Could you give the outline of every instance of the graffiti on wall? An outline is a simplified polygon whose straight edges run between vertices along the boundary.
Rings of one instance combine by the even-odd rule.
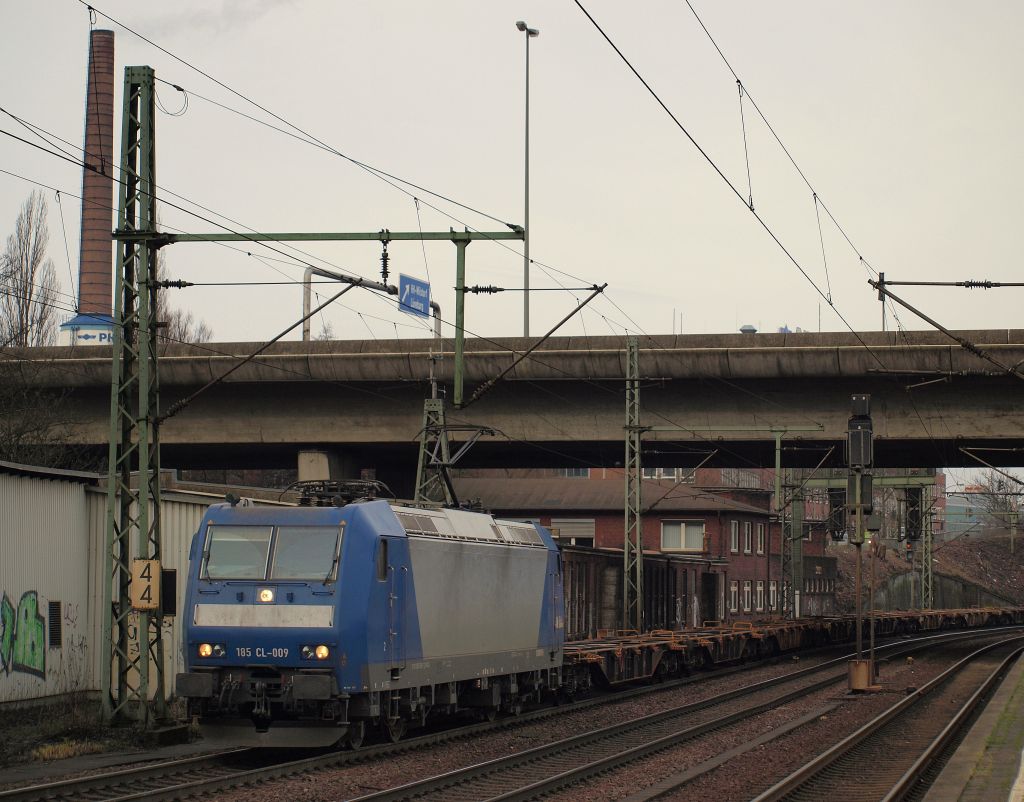
[[[12,672],[27,673],[45,679],[46,660],[45,637],[45,620],[39,611],[39,599],[37,591],[31,590],[22,594],[16,609],[5,592],[0,603],[0,667],[6,675]]]

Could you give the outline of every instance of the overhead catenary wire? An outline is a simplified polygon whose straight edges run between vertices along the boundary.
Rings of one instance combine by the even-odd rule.
[[[98,14],[129,33],[145,42],[179,63],[201,75],[226,91],[318,144],[331,150],[355,165],[375,175],[379,178],[383,176],[393,181],[397,181],[469,211],[505,225],[510,225],[499,218],[447,197],[442,194],[420,186],[342,153],[313,135],[237,90],[185,59],[168,50],[149,38],[84,0],[77,0],[90,11]],[[401,190],[409,195],[408,190]]]
[[[1024,374],[1015,366],[1007,366],[966,338],[956,334],[910,304],[884,288],[881,282],[869,280],[870,285],[925,321],[944,334],[958,343],[961,347],[978,357],[983,359],[1000,368],[1004,373],[1011,374],[1024,381]]]
[[[51,155],[65,160],[85,169],[96,171],[90,164],[78,158],[76,154],[68,151],[53,143],[50,139],[54,139],[73,148],[72,143],[43,128],[24,119],[0,106],[0,111],[37,136],[53,149],[53,152],[1,129],[0,132]],[[162,184],[154,184],[154,188],[164,195],[176,198],[232,225],[244,228],[254,234],[258,233],[256,229],[176,192]],[[162,196],[158,199],[164,205],[182,212],[212,225],[222,227],[239,236],[246,236],[242,233],[234,231],[222,222],[208,218],[182,206],[172,203]],[[284,247],[336,269],[351,273],[352,271],[309,253],[289,243],[278,242]],[[304,267],[309,263],[275,249],[271,248],[282,255],[293,259],[298,264]],[[81,199],[79,195],[64,191],[65,195]],[[116,183],[123,185],[122,179],[114,177]],[[104,210],[108,208],[117,211],[116,207],[103,206]],[[269,248],[263,241],[252,240]],[[86,151],[85,156],[96,156]],[[89,201],[95,205],[100,205],[93,201]],[[22,176],[16,176],[30,181]]]
[[[55,190],[55,197],[58,209],[65,248],[69,278],[69,287],[71,291],[71,297],[77,297],[74,292],[75,288],[73,272],[70,259],[70,253],[66,227],[63,214],[63,209],[61,201],[61,193]]]
[[[200,395],[212,387],[221,382],[244,365],[265,351],[271,346],[329,304],[346,293],[358,286],[358,282],[348,285],[334,295],[320,307],[307,314],[250,354],[219,376],[212,379],[204,385],[189,395],[171,405],[168,410],[158,417],[157,423],[162,423],[179,412]]]
[[[311,136],[302,131],[303,136],[298,136],[289,131],[279,128],[276,126],[270,125],[264,121],[263,121],[232,108],[207,98],[197,95],[199,97],[210,102],[211,103],[231,112],[238,114],[259,124],[263,125],[267,125],[274,130],[294,138],[307,144],[309,144],[325,150],[334,154],[344,156],[344,154],[340,154],[333,148],[319,141],[314,138],[309,138]],[[170,190],[165,187],[160,187],[156,187],[163,192],[179,198],[188,202],[202,209],[225,219],[235,225],[244,225],[237,221],[231,220],[231,219],[204,206],[203,205],[179,195]],[[31,126],[29,124],[13,115],[10,115],[15,119],[21,124],[31,130],[34,130],[35,133],[42,138],[49,144],[54,147],[52,142],[50,142],[43,137],[37,132],[44,129],[35,130],[39,127]],[[461,224],[465,225],[465,222],[445,212],[430,204],[426,204],[436,211],[453,220]],[[184,93],[187,95],[189,92],[179,85],[160,79],[156,81],[167,84],[175,89]],[[499,240],[497,244],[513,253],[519,254],[516,250],[505,243],[500,241]],[[561,273],[571,276],[572,275],[558,268],[555,268],[549,265],[545,266],[550,270]],[[312,255],[293,246],[287,245],[286,246],[296,251],[312,258]],[[184,60],[177,57],[167,51],[163,51],[169,53],[172,57],[182,62],[188,64]],[[417,206],[417,213],[418,211],[419,199],[412,196]],[[64,142],[73,148],[76,147],[66,140],[59,140]],[[472,211],[479,211],[467,206],[466,208]],[[572,277],[578,280],[582,281],[584,280],[577,277]],[[112,20],[116,24],[120,24],[116,20]],[[492,218],[499,222],[503,222],[496,218]],[[135,32],[125,28],[134,34]],[[428,267],[428,278],[429,276],[429,265]],[[61,152],[68,153],[68,151],[63,151]],[[144,38],[143,36],[144,41],[149,41]],[[474,227],[472,230],[477,231]],[[287,124],[287,121],[282,121]],[[429,193],[429,190],[423,190],[426,191]],[[259,104],[254,104],[258,106],[259,108]],[[296,128],[296,130],[302,130],[297,128]],[[59,136],[55,138],[60,139]],[[216,83],[216,79],[211,79],[214,80]],[[514,226],[508,226],[514,228]],[[481,233],[486,233],[484,232],[478,232]],[[412,186],[416,186],[411,184],[410,184]],[[93,13],[92,11],[89,13]],[[160,47],[156,45],[158,48]],[[486,214],[483,216],[487,216]],[[584,330],[585,332],[585,325]]]
[[[119,26],[133,35],[138,37],[147,43],[150,44],[176,60],[189,69],[194,70],[233,94],[235,94],[244,100],[253,104],[257,108],[286,125],[298,131],[313,141],[326,147],[333,152],[336,152],[331,146],[317,139],[293,124],[264,108],[258,103],[254,101],[223,83],[171,52],[124,25],[117,19],[97,9],[96,10],[106,18],[110,19],[112,23]],[[420,189],[424,192],[446,201],[450,201],[452,199],[447,199],[424,188],[391,175],[370,166],[351,159],[338,151],[338,155],[343,158],[348,159],[362,168],[377,172],[385,176],[398,180]],[[451,202],[470,211],[488,216],[486,214],[454,201]],[[93,8],[83,0],[78,0],[89,9]],[[498,217],[489,217],[492,219],[502,222]],[[513,250],[503,243],[498,243],[504,247]],[[621,311],[623,310],[614,303],[613,305]],[[559,268],[551,268],[560,271]],[[578,280],[578,277],[570,277]],[[607,324],[607,318],[604,318]]]
[[[103,144],[103,128],[100,116],[100,105],[98,97],[91,97],[89,101],[95,112],[96,133],[99,143],[100,174],[105,176],[107,167]],[[89,18],[90,30],[90,55],[89,62],[91,73],[89,84],[98,95],[99,89],[96,63],[92,53],[93,35],[95,33],[96,15],[90,8]]]
[[[754,204],[752,194],[752,184],[749,151],[743,105],[744,89],[741,80],[737,77],[736,84],[738,89],[741,124],[745,160],[748,184],[748,206],[753,212]]]
[[[273,125],[226,105],[194,93],[193,96],[206,101],[226,111],[237,115],[301,142],[329,153],[347,158],[332,147],[316,140],[307,138]],[[475,233],[486,234],[478,228],[472,226],[466,221],[443,210],[411,194],[410,195],[416,206],[418,223],[422,229],[419,206],[420,202],[452,221]],[[564,275],[577,281],[585,282],[586,280],[563,269],[539,262],[531,257],[530,264]],[[522,256],[521,252],[511,245],[503,241],[495,240],[494,244],[518,256]],[[176,84],[169,84],[180,91],[187,91]],[[430,277],[429,264],[426,264],[428,281]],[[498,222],[504,222],[496,218],[490,218]],[[409,184],[415,188],[421,189],[415,185]],[[468,207],[470,211],[477,211]]]
[[[40,137],[44,142],[58,152],[51,151],[0,129],[0,133],[6,133],[18,140],[44,151],[52,156],[56,156],[88,169],[89,165],[55,145],[42,134],[45,134],[70,146],[71,143],[46,130],[32,124],[0,106],[0,112],[6,114],[28,130]],[[240,222],[160,185],[154,185],[155,189],[179,199],[232,224],[250,230],[255,237],[258,233],[256,230]],[[287,243],[270,240],[304,256],[328,265],[333,268],[345,272],[352,273],[352,271],[338,266],[322,258]],[[305,261],[268,245],[267,241],[253,239],[252,241],[291,260],[296,266],[307,267],[312,265]],[[218,225],[217,222],[186,208],[162,199],[165,205],[183,212],[213,225]],[[230,226],[219,223],[226,229],[237,236],[248,238],[246,233],[232,230]],[[372,329],[368,328],[371,336],[377,338]],[[505,245],[501,241],[491,240],[501,245]],[[250,256],[256,256],[248,251],[243,251]],[[22,176],[15,176],[25,180],[32,181]],[[216,243],[224,247],[230,247],[223,243]],[[124,183],[119,179],[114,179],[119,183]],[[428,330],[430,326],[421,326]],[[164,228],[174,228],[165,225]],[[231,250],[240,250],[235,247]]]
[[[828,290],[828,298],[831,302],[831,287],[825,246],[819,211],[819,204],[817,195],[813,194],[814,207],[820,242],[824,269]]]
[[[531,354],[530,361],[570,377],[572,376],[565,370],[541,359],[536,354]],[[482,341],[503,349],[515,353],[514,349],[502,344],[491,338],[485,337],[478,333],[467,330],[467,333],[477,338]],[[643,333],[642,328],[617,304],[613,300],[609,299],[612,305],[630,321],[637,332]],[[697,439],[701,441],[712,442],[709,438],[687,427],[680,425],[680,429],[689,433]],[[677,422],[659,413],[657,417],[669,424],[678,426]],[[32,180],[8,171],[0,170],[0,171],[11,175],[23,180],[32,182]],[[730,451],[734,457],[744,462],[754,463],[738,454]],[[376,340],[376,336],[366,323],[365,319],[361,320],[367,327],[371,337]],[[599,384],[595,384],[603,390],[618,395],[618,392],[604,387]],[[295,260],[290,254],[281,254],[289,260]],[[371,297],[382,298],[378,293],[371,293]],[[296,261],[296,266],[301,266],[304,264]],[[449,325],[454,325],[449,321],[442,321]],[[605,321],[610,324],[608,318],[604,317]],[[226,243],[218,243],[227,247]],[[244,252],[251,256],[253,255],[248,252]]]
[[[843,228],[835,218],[826,204],[821,200],[816,190],[758,105],[755,99],[750,93],[749,88],[744,85],[747,98],[807,187],[818,198],[818,202],[854,252],[861,257],[861,253]],[[739,82],[740,78],[708,29],[692,4],[691,0],[684,0],[696,20],[734,78]]]
[[[573,0],[577,6],[676,126],[680,130],[736,197],[746,206],[762,228],[776,244],[787,258],[817,293],[830,307],[863,347],[881,367],[886,367],[880,358],[846,319],[833,302],[811,277],[806,270],[757,211],[749,207],[739,190],[665,103],[651,85],[641,74],[579,0]]]
[[[606,321],[607,323],[607,319],[603,319]]]
[[[743,200],[739,192],[661,100],[655,92],[582,5],[576,0],[576,4],[662,108],[682,131],[739,199]],[[858,257],[860,262],[877,275],[830,210],[824,203],[790,152],[747,90],[747,97],[815,198],[816,206],[821,206]],[[881,367],[885,367],[878,355],[868,346],[831,301],[831,289],[826,296],[817,285],[801,267],[757,213],[751,209],[752,213],[787,256],[833,309],[841,320]],[[740,79],[689,1],[685,0],[691,11],[737,82],[742,86]],[[926,434],[934,442],[925,425]],[[917,412],[923,426],[924,421]]]

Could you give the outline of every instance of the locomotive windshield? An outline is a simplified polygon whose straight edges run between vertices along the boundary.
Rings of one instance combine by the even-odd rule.
[[[339,527],[280,526],[277,531],[272,568],[270,578],[279,580],[298,579],[325,581],[330,579],[334,569],[338,549]]]
[[[210,525],[208,529],[204,574],[207,579],[247,579],[258,580],[265,579],[273,529],[271,526]]]
[[[340,546],[342,527],[333,526],[209,525],[201,577],[211,580],[311,580],[326,582],[334,578]]]

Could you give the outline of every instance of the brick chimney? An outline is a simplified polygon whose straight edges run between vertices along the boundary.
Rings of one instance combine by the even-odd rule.
[[[114,32],[110,30],[93,30],[91,34],[87,87],[84,156],[86,167],[83,172],[78,312],[82,315],[100,315],[108,317],[112,314],[113,242],[111,238],[115,207],[113,178],[115,174],[114,147]]]

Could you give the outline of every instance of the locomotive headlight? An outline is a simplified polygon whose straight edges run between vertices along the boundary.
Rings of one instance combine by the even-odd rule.
[[[330,654],[328,646],[322,644],[317,646],[305,645],[301,647],[300,652],[302,659],[309,660],[324,660],[328,658]]]
[[[312,659],[313,655],[313,648],[307,645],[301,646],[301,654],[302,658],[307,660]]]
[[[318,645],[315,650],[315,655],[318,660],[322,660],[326,659],[329,655],[329,648],[325,645]]]
[[[199,657],[206,658],[212,656],[213,652],[213,646],[207,643],[199,644],[198,651]]]
[[[213,653],[214,657],[220,658],[225,656],[226,651],[223,645],[219,644],[213,644]]]
[[[258,600],[262,603],[270,603],[274,601],[274,591],[270,588],[263,588],[258,591]]]

